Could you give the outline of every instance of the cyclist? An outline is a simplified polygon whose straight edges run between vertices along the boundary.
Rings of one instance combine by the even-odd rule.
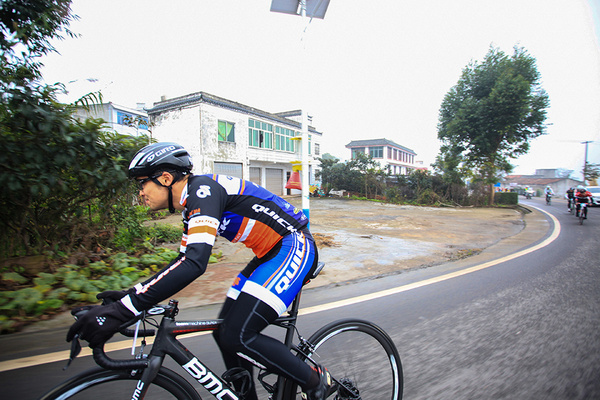
[[[592,198],[592,194],[583,186],[579,184],[575,193],[576,213],[576,217],[579,217],[580,212],[582,203],[591,204]],[[585,207],[584,212],[584,219],[587,219],[588,207]]]
[[[251,182],[223,175],[191,175],[192,161],[187,151],[179,144],[164,142],[143,147],[134,157],[129,166],[130,177],[136,179],[140,187],[140,195],[152,210],[166,209],[182,211],[184,227],[179,256],[154,276],[125,292],[102,292],[97,297],[118,300],[107,305],[94,306],[72,326],[67,335],[68,342],[77,334],[89,342],[90,347],[101,345],[115,333],[120,325],[157,303],[175,294],[204,273],[217,235],[234,242],[241,242],[253,250],[255,256],[239,274],[228,292],[219,317],[225,320],[214,336],[228,369],[243,367],[252,376],[253,365],[294,380],[303,388],[306,398],[322,400],[329,395],[333,385],[328,370],[319,366],[313,368],[293,355],[284,344],[260,332],[285,312],[317,264],[318,256],[316,245],[307,227],[308,221],[306,216],[283,199]],[[258,399],[252,378],[245,399]],[[244,382],[235,381],[234,385],[240,391]]]
[[[554,193],[550,185],[548,185],[544,190],[546,198],[546,202],[549,202],[551,197],[555,194]]]
[[[570,213],[571,211],[571,209],[574,204],[574,197],[575,189],[574,187],[570,187],[566,192],[565,197],[567,199],[568,203],[568,211],[566,212]]]

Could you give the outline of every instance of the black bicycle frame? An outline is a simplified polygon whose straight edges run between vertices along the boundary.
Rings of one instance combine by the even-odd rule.
[[[218,400],[240,400],[240,398],[221,377],[213,372],[182,344],[175,338],[179,335],[201,332],[215,331],[223,323],[222,319],[190,321],[175,321],[174,317],[178,313],[177,300],[171,300],[168,306],[162,308],[164,313],[160,326],[148,357],[144,359],[128,360],[114,360],[109,358],[102,348],[94,348],[94,358],[99,365],[107,369],[130,369],[134,370],[143,369],[142,375],[131,398],[133,400],[142,400],[163,363],[165,356],[169,355],[201,385]],[[286,316],[279,317],[273,324],[286,330],[284,343],[291,349],[298,351],[293,342],[301,291],[295,299]],[[278,377],[276,400],[283,400],[283,390],[284,378]]]
[[[222,320],[176,321],[174,319],[178,312],[178,301],[170,300],[168,306],[159,306],[157,312],[153,313],[153,309],[149,310],[147,314],[154,315],[164,314],[150,353],[147,358],[128,360],[112,360],[105,353],[103,347],[97,347],[93,349],[93,357],[97,364],[106,369],[111,370],[119,369],[138,370],[143,369],[142,375],[132,396],[132,400],[138,400],[143,399],[151,383],[157,375],[166,355],[170,356],[196,380],[216,398],[220,400],[240,400],[239,396],[230,390],[228,383],[215,374],[192,353],[175,338],[179,335],[205,331],[214,331],[222,324]],[[288,310],[287,316],[282,316],[276,319],[272,325],[278,326],[286,330],[284,344],[290,349],[310,360],[305,351],[308,345],[302,337],[298,337],[303,344],[299,348],[293,344],[300,301],[302,291],[299,291]],[[275,400],[283,400],[285,378],[278,376]],[[310,279],[316,278],[323,268],[325,263],[319,262]],[[128,336],[134,336],[133,331],[125,330],[120,332]],[[141,330],[146,335],[151,335],[153,331]]]

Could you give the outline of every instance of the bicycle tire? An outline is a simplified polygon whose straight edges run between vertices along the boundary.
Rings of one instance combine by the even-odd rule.
[[[131,371],[123,370],[107,370],[99,367],[95,367],[72,378],[59,385],[43,396],[38,400],[58,400],[69,399],[73,400],[86,399],[108,398],[112,400],[131,399],[141,374],[131,375]],[[167,368],[161,367],[144,399],[151,400],[175,399],[180,400],[202,400],[192,385],[181,376]]]
[[[376,325],[367,321],[352,319],[334,321],[323,327],[313,334],[308,341],[312,345],[313,349],[308,356],[319,364],[327,368],[335,379],[345,382],[359,391],[359,396],[352,396],[343,388],[338,388],[337,392],[328,398],[341,400],[352,399],[379,400],[402,400],[403,388],[403,377],[401,361],[396,347],[389,335]],[[300,394],[297,385],[290,381],[286,381],[284,392],[284,399],[300,399]]]

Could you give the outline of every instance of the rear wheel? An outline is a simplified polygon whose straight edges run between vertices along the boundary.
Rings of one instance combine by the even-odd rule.
[[[329,398],[343,400],[358,399],[401,400],[403,391],[403,379],[401,361],[397,350],[391,338],[379,327],[369,322],[360,320],[341,320],[325,326],[310,337],[309,342],[312,346],[312,350],[308,352],[311,359],[328,369],[331,375],[341,386]],[[285,398],[292,399],[300,399],[299,390],[289,381]]]
[[[94,399],[105,399],[116,400],[133,398],[141,373],[132,376],[130,371],[120,370],[106,370],[98,367],[84,372],[58,386],[40,398],[40,400],[56,400],[69,399],[73,400]],[[161,367],[148,392],[144,398],[146,400],[201,400],[201,398],[190,383],[182,377],[169,369]]]

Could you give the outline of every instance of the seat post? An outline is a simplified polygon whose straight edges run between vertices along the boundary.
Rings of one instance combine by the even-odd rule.
[[[285,344],[291,348],[294,336],[295,330],[295,322],[298,316],[299,306],[302,290],[300,290],[296,296],[289,309],[288,312],[289,317],[293,319],[294,322],[290,324],[286,327]]]

